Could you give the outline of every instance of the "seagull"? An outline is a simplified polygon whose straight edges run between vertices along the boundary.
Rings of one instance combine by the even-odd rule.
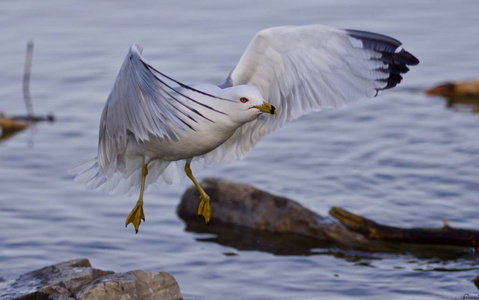
[[[143,195],[146,186],[162,182],[171,183],[177,181],[183,169],[199,191],[199,204],[198,213],[208,223],[211,217],[210,198],[193,176],[190,164],[195,161],[204,164],[227,162],[244,158],[262,137],[289,122],[307,113],[328,108],[339,108],[361,99],[375,97],[379,91],[392,88],[401,82],[403,73],[410,71],[407,65],[417,65],[419,60],[403,48],[401,42],[385,35],[355,30],[344,30],[322,25],[286,26],[263,29],[256,34],[222,85],[205,84],[186,85],[166,75],[153,66],[142,56],[143,47],[135,43],[131,46],[118,74],[101,115],[99,130],[98,156],[76,168],[76,180],[84,183],[90,188],[123,193],[139,188],[139,199],[126,219],[125,226],[132,223],[137,234],[141,221],[145,221],[143,206]]]

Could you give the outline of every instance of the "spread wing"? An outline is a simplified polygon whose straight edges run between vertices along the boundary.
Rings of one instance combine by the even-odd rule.
[[[269,28],[257,33],[228,77],[222,87],[226,87],[244,84],[256,86],[262,91],[263,98],[278,109],[279,116],[261,115],[259,118],[240,127],[229,140],[213,151],[205,155],[205,163],[236,160],[243,158],[262,137],[292,120],[312,111],[318,111],[325,108],[338,108],[361,99],[376,96],[379,90],[392,88],[402,80],[401,74],[410,71],[405,65],[415,65],[420,62],[412,55],[403,49],[400,42],[395,39],[374,33],[352,30],[342,30],[320,25],[292,26]]]
[[[161,73],[145,61],[141,54],[143,49],[135,43],[130,49],[122,65],[112,90],[108,98],[101,117],[99,137],[98,156],[99,171],[108,178],[114,170],[117,157],[125,151],[128,138],[132,136],[138,141],[144,141],[156,137],[168,139],[178,139],[182,134],[195,129],[196,124],[201,120],[211,121],[197,110],[201,107],[202,111],[213,108],[199,102],[181,92],[185,90],[194,91],[188,95],[200,94],[207,97],[218,98],[185,85]],[[171,84],[179,85],[181,88],[173,88]]]

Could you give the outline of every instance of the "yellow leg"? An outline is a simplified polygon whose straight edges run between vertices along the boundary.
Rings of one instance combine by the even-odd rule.
[[[141,182],[140,194],[139,199],[136,204],[131,211],[126,220],[125,227],[129,224],[132,223],[135,229],[135,233],[138,233],[138,229],[142,220],[145,221],[145,217],[143,209],[143,197],[145,181],[146,177],[148,173],[147,165],[145,163],[142,167]]]
[[[188,177],[189,177],[196,187],[200,194],[200,202],[198,210],[198,215],[202,215],[204,218],[206,223],[208,224],[210,220],[211,214],[210,202],[210,198],[195,179],[190,168],[190,161],[187,161],[185,165],[185,172]]]

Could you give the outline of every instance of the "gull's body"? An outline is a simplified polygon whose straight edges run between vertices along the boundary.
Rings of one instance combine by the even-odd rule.
[[[153,137],[146,142],[137,142],[134,138],[130,138],[127,146],[127,150],[140,156],[144,156],[146,162],[156,159],[167,161],[176,161],[200,156],[211,151],[219,146],[232,136],[237,128],[251,119],[246,119],[242,122],[229,118],[230,112],[230,107],[222,107],[221,110],[213,110],[209,108],[194,104],[187,100],[185,103],[192,107],[202,115],[211,114],[210,120],[214,118],[214,122],[208,120],[202,117],[197,118],[190,127],[186,126],[185,130],[184,137],[179,139],[173,139]],[[195,93],[185,88],[175,89],[187,97],[196,97],[199,102],[204,102],[217,107],[224,100],[212,99],[205,99],[209,96],[199,95],[192,95]],[[190,86],[193,88],[220,96],[224,91],[218,87],[213,85],[205,85],[203,84]]]
[[[82,166],[77,178],[93,188],[102,188],[108,191],[125,190],[140,186],[140,198],[127,219],[126,224],[133,223],[136,230],[144,216],[142,205],[144,187],[155,182],[173,182],[178,176],[182,167],[199,190],[201,201],[198,212],[208,221],[210,217],[209,198],[191,174],[190,161],[197,160],[205,163],[229,161],[243,158],[263,136],[306,113],[323,109],[341,107],[363,98],[376,96],[378,91],[396,86],[402,79],[401,74],[410,70],[405,66],[419,64],[418,60],[403,49],[400,42],[390,37],[367,32],[344,30],[318,25],[299,27],[289,26],[266,29],[257,33],[235,67],[221,86],[206,84],[187,86],[167,76],[148,64],[142,56],[142,47],[133,44],[121,68],[103,111],[100,123],[98,157]]]

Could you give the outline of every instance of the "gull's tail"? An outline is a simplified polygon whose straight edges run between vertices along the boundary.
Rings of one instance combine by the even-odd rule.
[[[125,164],[115,164],[108,173],[101,171],[96,156],[88,161],[71,169],[69,172],[75,176],[74,180],[83,184],[89,189],[115,194],[127,194],[135,192],[139,190],[141,182],[141,178],[142,160],[130,160]],[[184,165],[183,161],[169,161],[153,160],[148,165],[148,173],[145,184],[146,187],[153,185],[164,183],[171,184],[181,181],[184,176]]]
[[[75,175],[74,181],[81,183],[85,185],[90,189],[97,189],[101,190],[105,185],[108,179],[100,173],[99,168],[97,157],[95,157],[75,167],[70,170],[70,174]]]

